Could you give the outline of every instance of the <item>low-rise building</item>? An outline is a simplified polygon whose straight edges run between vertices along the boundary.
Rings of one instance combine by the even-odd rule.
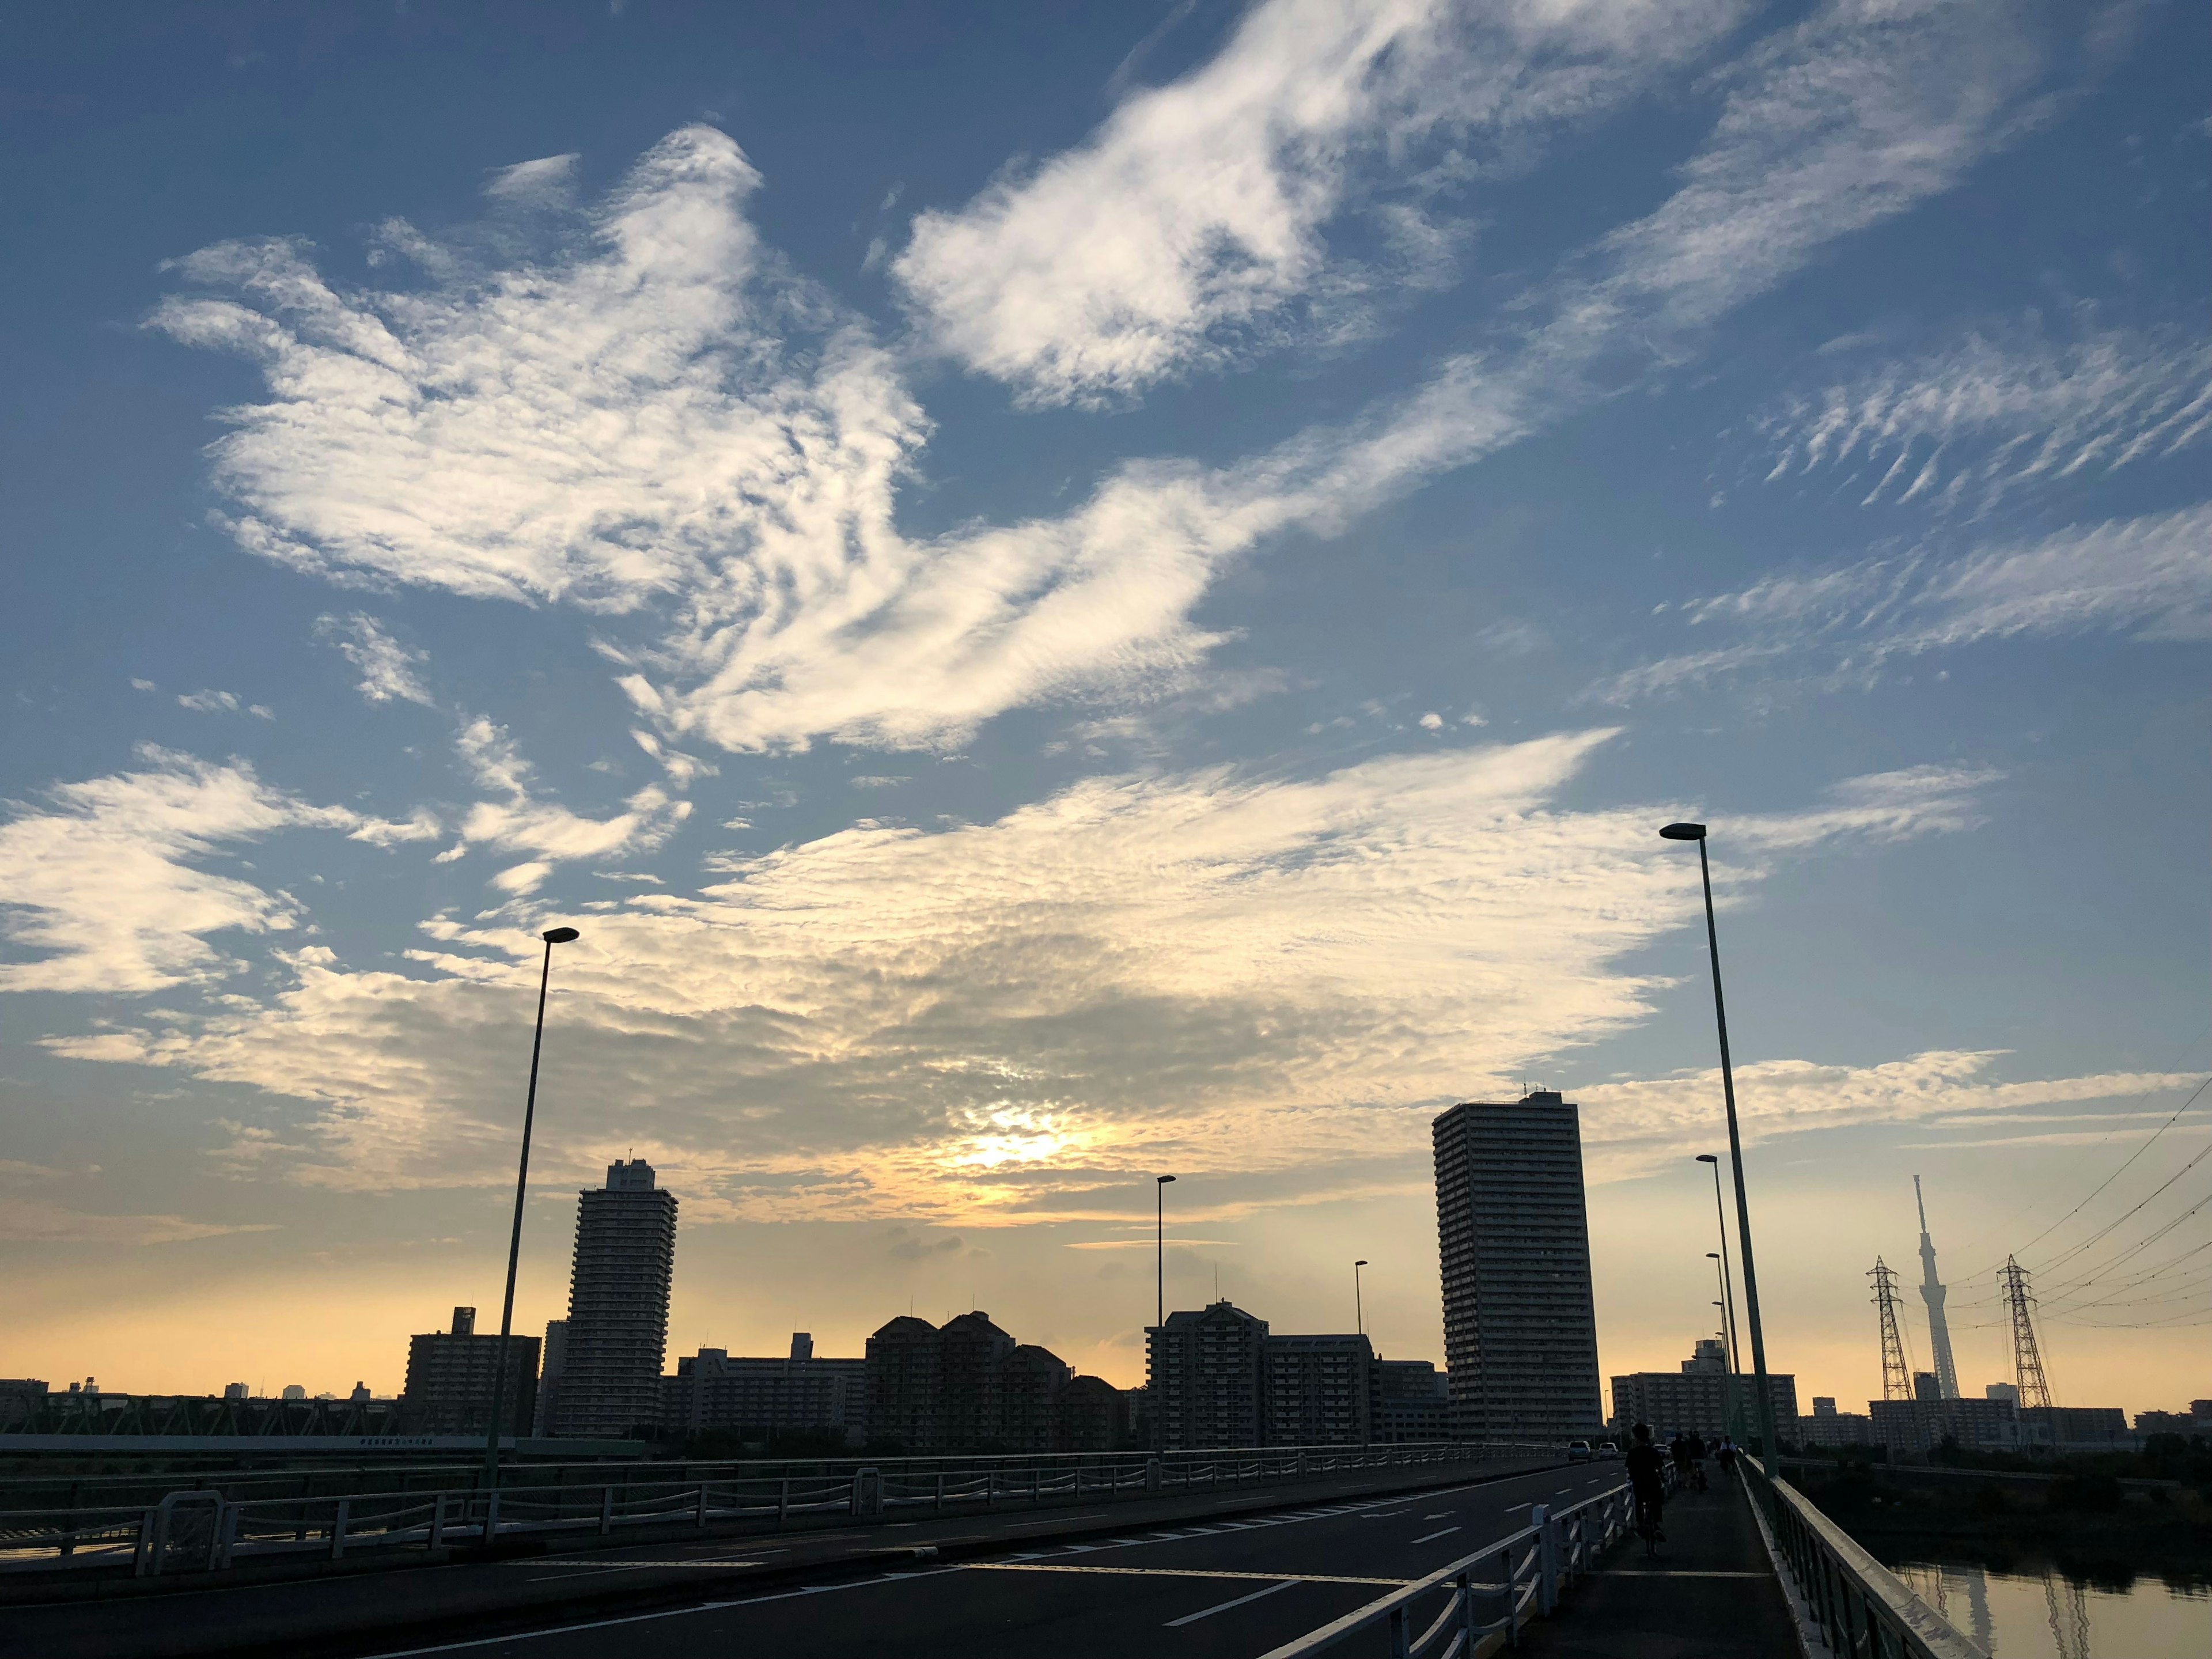
[[[1617,1436],[1627,1433],[1640,1421],[1662,1438],[1679,1430],[1692,1430],[1709,1439],[1732,1431],[1748,1440],[1759,1427],[1757,1379],[1752,1375],[1729,1373],[1724,1346],[1715,1339],[1697,1340],[1691,1358],[1681,1363],[1679,1371],[1636,1373],[1612,1377],[1613,1427]],[[1770,1372],[1766,1382],[1779,1437],[1786,1442],[1798,1439],[1797,1400],[1794,1374]]]
[[[475,1309],[455,1307],[452,1330],[411,1336],[405,1383],[399,1399],[400,1419],[410,1432],[440,1434],[486,1433],[501,1338],[474,1332]],[[539,1344],[535,1337],[508,1336],[501,1378],[501,1432],[528,1437],[535,1420]],[[288,1384],[285,1398],[304,1397],[305,1389]]]
[[[663,1379],[660,1425],[665,1433],[682,1435],[708,1430],[726,1430],[763,1439],[779,1433],[836,1431],[854,1444],[866,1439],[866,1359],[816,1357],[810,1333],[794,1333],[787,1357],[732,1357],[720,1348],[702,1348],[696,1355],[678,1358],[676,1375]]]
[[[2014,1450],[2023,1443],[2020,1415],[2011,1401],[2000,1398],[1936,1398],[1870,1401],[1873,1443],[1886,1447],[1893,1461],[1923,1461],[1947,1442],[1968,1450]]]
[[[1797,1439],[1800,1446],[1833,1449],[1856,1446],[1870,1447],[1875,1443],[1871,1415],[1838,1412],[1834,1396],[1814,1396],[1812,1401],[1812,1412],[1797,1419]]]
[[[942,1328],[912,1316],[894,1318],[869,1338],[862,1370],[870,1437],[895,1442],[912,1453],[942,1451],[1041,1453],[1052,1451],[1070,1437],[1086,1441],[1106,1436],[1107,1445],[1082,1444],[1078,1449],[1109,1449],[1123,1432],[1117,1391],[1102,1379],[1080,1377],[1047,1348],[1018,1341],[979,1310],[952,1318]],[[1097,1390],[1118,1397],[1109,1407]]]

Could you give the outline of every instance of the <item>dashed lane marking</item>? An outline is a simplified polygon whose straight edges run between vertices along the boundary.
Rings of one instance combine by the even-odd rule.
[[[1452,1526],[1411,1540],[1411,1544],[1415,1545],[1424,1544],[1447,1536],[1462,1529],[1459,1526]]]

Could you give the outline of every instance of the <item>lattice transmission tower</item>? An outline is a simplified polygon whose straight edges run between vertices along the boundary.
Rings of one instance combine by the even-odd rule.
[[[1868,1274],[1875,1281],[1875,1301],[1879,1310],[1883,1375],[1883,1397],[1885,1401],[1906,1400],[1912,1397],[1911,1372],[1905,1352],[1901,1329],[1897,1310],[1897,1275],[1878,1255],[1876,1265]]]
[[[1997,1275],[2009,1310],[2011,1340],[2021,1406],[2049,1407],[2052,1401],[2031,1318],[2032,1297],[2028,1271],[2021,1267],[2012,1256]]]

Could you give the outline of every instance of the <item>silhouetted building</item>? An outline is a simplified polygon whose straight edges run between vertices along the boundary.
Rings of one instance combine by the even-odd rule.
[[[1611,1378],[1614,1431],[1625,1434],[1640,1421],[1662,1437],[1679,1430],[1692,1430],[1709,1439],[1731,1431],[1746,1437],[1758,1420],[1756,1376],[1729,1374],[1724,1346],[1716,1339],[1700,1339],[1678,1372],[1637,1373]],[[1768,1383],[1779,1437],[1796,1440],[1797,1403],[1794,1375],[1769,1372]],[[1732,1402],[1735,1421],[1729,1422]]]
[[[399,1399],[401,1419],[410,1433],[480,1434],[487,1431],[495,1373],[502,1340],[495,1334],[477,1334],[474,1308],[455,1307],[451,1331],[411,1336],[404,1385]],[[528,1437],[534,1424],[539,1352],[538,1338],[512,1335],[507,1338],[501,1395],[501,1433]],[[358,1389],[356,1399],[367,1404],[367,1390]]]
[[[1472,1441],[1558,1443],[1594,1433],[1603,1420],[1577,1106],[1553,1091],[1538,1091],[1511,1104],[1462,1103],[1437,1117],[1432,1125],[1447,1361],[1454,1437]]]
[[[1063,1452],[1102,1452],[1121,1449],[1132,1437],[1127,1397],[1142,1390],[1124,1391],[1096,1376],[1075,1376],[1060,1391],[1053,1402],[1054,1426],[1052,1449]]]
[[[1374,1395],[1378,1383],[1371,1346],[1365,1335],[1298,1335],[1270,1334],[1266,1340],[1267,1407],[1265,1443],[1284,1445],[1366,1444],[1373,1438]]]
[[[2021,1407],[2019,1411],[2022,1443],[2031,1448],[2057,1451],[2124,1450],[2135,1449],[2136,1439],[2121,1407]]]
[[[1018,1345],[1013,1336],[997,1327],[985,1312],[973,1311],[951,1318],[939,1328],[939,1407],[934,1445],[946,1449],[981,1450],[1001,1445],[1004,1431],[1004,1365]]]
[[[28,1421],[39,1413],[48,1395],[48,1384],[41,1379],[0,1379],[0,1428],[10,1428]]]
[[[1177,1310],[1147,1332],[1147,1377],[1152,1397],[1150,1416],[1154,1445],[1164,1449],[1243,1448],[1263,1444],[1267,1416],[1267,1322],[1222,1299],[1200,1311]]]
[[[1063,1393],[1074,1382],[1073,1370],[1042,1346],[1021,1343],[1011,1350],[999,1363],[997,1376],[997,1444],[1009,1453],[1042,1453],[1054,1450],[1059,1428],[1058,1406]]]
[[[564,1356],[553,1424],[562,1437],[621,1438],[653,1430],[659,1411],[678,1211],[675,1194],[656,1188],[654,1170],[641,1158],[610,1165],[605,1188],[580,1192]]]
[[[1376,1369],[1377,1386],[1374,1439],[1382,1443],[1405,1443],[1447,1440],[1451,1437],[1448,1377],[1427,1360],[1377,1360]]]
[[[1872,1419],[1869,1414],[1839,1413],[1835,1397],[1816,1396],[1812,1399],[1812,1413],[1797,1419],[1797,1441],[1801,1446],[1833,1449],[1844,1447],[1873,1445]]]
[[[708,1348],[678,1360],[676,1375],[663,1380],[661,1426],[678,1435],[718,1428],[762,1439],[777,1433],[835,1431],[855,1443],[866,1438],[866,1360],[859,1358],[817,1358],[810,1334],[800,1332],[793,1335],[790,1353],[785,1358],[730,1357],[725,1350]]]
[[[554,1413],[557,1404],[559,1379],[565,1362],[567,1324],[565,1318],[547,1321],[541,1357],[541,1370],[537,1411],[537,1432],[542,1436],[550,1434]]]
[[[1892,1458],[1900,1462],[1923,1460],[1948,1440],[1963,1449],[1977,1450],[2012,1450],[2023,1444],[2021,1413],[2011,1400],[2001,1398],[1943,1398],[1939,1393],[1905,1400],[1887,1400],[1869,1402],[1870,1443],[1887,1448]]]
[[[869,1338],[864,1369],[869,1435],[914,1451],[1046,1452],[1074,1437],[1082,1449],[1110,1449],[1123,1432],[1118,1392],[1101,1379],[1075,1376],[1066,1364],[1042,1346],[1019,1343],[979,1310],[950,1319],[941,1329],[912,1316],[896,1317]],[[1097,1393],[1115,1396],[1110,1406]],[[1103,1435],[1104,1445],[1089,1443]]]
[[[890,1442],[915,1452],[938,1445],[941,1351],[936,1326],[910,1315],[894,1318],[866,1340],[864,1364],[869,1437]]]

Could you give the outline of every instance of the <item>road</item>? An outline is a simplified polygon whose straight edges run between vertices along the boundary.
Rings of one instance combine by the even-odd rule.
[[[449,1644],[381,1650],[381,1659],[447,1653],[483,1659],[625,1659],[681,1652],[776,1654],[779,1659],[872,1659],[894,1648],[904,1659],[1051,1652],[1058,1659],[1194,1659],[1258,1655],[1526,1525],[1532,1504],[1565,1506],[1620,1483],[1618,1464],[1553,1470],[1402,1496],[1310,1504],[1230,1519],[1134,1529],[1104,1539],[939,1565],[921,1554],[882,1573],[757,1595],[716,1595],[716,1575],[742,1572],[774,1553],[729,1540],[641,1553],[616,1562],[601,1557],[514,1562],[506,1568],[541,1583],[591,1574],[612,1589],[624,1574],[665,1574],[673,1565],[698,1572],[702,1603]],[[1379,1629],[1345,1652],[1388,1651]],[[896,1546],[900,1529],[880,1529],[886,1546]]]

